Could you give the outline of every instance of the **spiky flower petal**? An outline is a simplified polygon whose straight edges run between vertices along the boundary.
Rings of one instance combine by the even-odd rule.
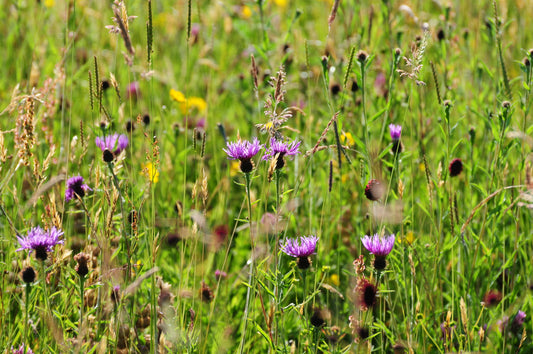
[[[44,261],[47,257],[47,252],[53,251],[53,247],[58,244],[62,244],[65,242],[59,238],[63,235],[63,231],[54,226],[47,230],[45,230],[38,226],[29,230],[26,237],[22,237],[16,236],[21,247],[16,251],[21,251],[27,248],[30,252],[35,251],[36,253],[36,258]]]
[[[361,239],[364,246],[368,251],[376,256],[387,256],[391,251],[394,245],[395,240],[395,236],[396,235],[392,234],[388,236],[382,237],[377,234],[371,236],[366,235]]]
[[[315,253],[318,237],[312,235],[310,236],[302,236],[298,239],[294,239],[290,238],[284,241],[280,241],[280,246],[282,251],[286,254],[290,256],[299,258],[302,257],[307,257]]]

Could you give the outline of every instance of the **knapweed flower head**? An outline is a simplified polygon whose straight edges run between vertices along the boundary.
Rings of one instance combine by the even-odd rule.
[[[35,251],[35,257],[40,260],[44,261],[47,257],[47,252],[52,252],[55,245],[64,243],[64,241],[59,238],[63,235],[63,231],[54,226],[47,230],[44,230],[39,226],[30,229],[26,237],[22,237],[16,236],[21,247],[17,251],[28,249],[30,252]]]
[[[11,347],[11,354],[34,354],[34,353],[31,348],[28,347],[30,346],[26,346],[26,349],[24,344],[21,344],[19,348],[17,349]]]
[[[86,184],[84,184],[84,180],[82,176],[74,176],[67,180],[67,188],[65,192],[65,203],[76,197],[76,195],[83,198],[87,192],[93,190]]]
[[[290,238],[284,241],[280,241],[280,246],[282,251],[286,254],[293,257],[298,258],[298,267],[301,269],[305,269],[309,268],[310,264],[309,256],[315,253],[318,237],[312,235],[310,236],[302,236],[298,239],[294,239]]]
[[[367,198],[368,199],[372,201],[376,201],[380,199],[383,195],[385,191],[385,187],[384,186],[379,180],[375,179],[371,179],[366,185],[364,193]]]
[[[278,140],[275,138],[271,138],[270,143],[270,147],[266,150],[266,154],[263,156],[263,160],[268,160],[272,158],[276,158],[276,169],[278,170],[284,167],[285,163],[284,158],[286,156],[293,156],[300,153],[299,148],[301,141],[293,141],[289,143]]]
[[[96,137],[95,142],[98,147],[102,150],[103,154],[103,158],[105,162],[112,162],[115,156],[119,154],[127,147],[129,142],[127,137],[125,135],[121,134],[114,133],[103,137]]]
[[[394,141],[399,140],[401,136],[401,132],[402,128],[400,125],[390,124],[389,126],[391,139]]]
[[[461,159],[457,158],[455,158],[450,162],[449,167],[450,176],[453,177],[457,176],[462,172],[463,168],[463,164]]]
[[[394,245],[395,239],[395,235],[393,234],[383,237],[377,234],[371,236],[366,235],[362,238],[362,242],[365,248],[371,253],[375,256],[374,264],[374,268],[378,270],[382,270],[385,268],[386,264],[385,258],[391,251]]]
[[[365,311],[374,306],[376,302],[377,291],[377,287],[371,282],[362,276],[357,283],[356,290],[359,294],[359,299],[360,305],[362,310]]]
[[[133,81],[127,86],[126,93],[126,97],[135,100],[141,97],[141,95],[140,86],[138,81]]]
[[[229,159],[240,160],[240,168],[243,173],[249,173],[253,170],[254,166],[252,159],[260,150],[262,146],[257,138],[254,138],[252,142],[245,140],[239,140],[235,142],[227,142],[227,149],[222,150],[227,154]]]

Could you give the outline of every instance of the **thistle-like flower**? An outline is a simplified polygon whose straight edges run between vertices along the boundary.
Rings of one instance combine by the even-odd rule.
[[[386,265],[386,257],[391,251],[394,245],[395,240],[395,236],[394,234],[384,237],[382,237],[377,234],[373,236],[366,235],[362,238],[362,242],[364,246],[370,253],[374,254],[375,258],[374,263],[374,268],[378,270],[383,270]]]
[[[318,237],[312,235],[310,236],[302,236],[298,239],[293,239],[289,238],[284,241],[280,241],[280,246],[282,251],[286,254],[293,257],[297,258],[298,267],[301,269],[307,269],[311,264],[309,256],[315,253]]]
[[[399,140],[401,136],[402,126],[393,124],[390,124],[389,126],[391,139],[394,141],[395,141]]]
[[[96,137],[95,142],[98,147],[102,150],[103,154],[103,160],[106,162],[112,162],[115,157],[119,154],[127,147],[129,142],[127,137],[125,135],[121,134],[114,133],[114,134],[102,137]]]
[[[59,244],[63,244],[65,241],[58,238],[63,235],[63,231],[54,226],[47,230],[45,230],[38,226],[29,230],[25,238],[17,236],[18,241],[21,247],[16,251],[20,251],[26,249],[30,250],[30,253],[35,250],[35,257],[40,260],[45,261],[47,258],[47,252],[53,252],[53,247]]]
[[[266,151],[265,155],[263,156],[263,160],[268,160],[272,158],[276,158],[276,169],[278,170],[283,168],[285,164],[284,157],[287,156],[293,156],[300,153],[299,148],[301,141],[292,141],[291,143],[287,143],[276,139],[277,138],[271,138],[270,143],[270,147]]]
[[[254,166],[252,159],[260,150],[262,146],[257,138],[254,138],[252,142],[245,140],[239,140],[236,142],[227,142],[227,149],[222,150],[227,154],[229,159],[236,160],[240,160],[240,168],[243,173],[249,173],[253,170]]]
[[[83,176],[74,176],[67,180],[67,188],[65,192],[65,202],[67,202],[74,198],[77,194],[81,198],[83,198],[87,192],[92,190],[88,185],[83,183],[84,181]]]

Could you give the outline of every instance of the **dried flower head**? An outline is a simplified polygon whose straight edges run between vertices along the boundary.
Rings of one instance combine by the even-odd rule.
[[[86,184],[84,184],[84,180],[82,176],[74,176],[67,180],[67,188],[65,192],[65,203],[76,197],[76,195],[83,198],[87,192],[93,190]]]
[[[375,285],[365,278],[359,278],[356,289],[359,293],[359,298],[361,309],[365,311],[374,306],[376,302],[377,289]]]
[[[47,230],[45,230],[38,226],[30,229],[26,237],[22,237],[16,236],[21,247],[16,251],[20,251],[27,248],[30,252],[35,251],[35,258],[43,261],[47,259],[47,252],[52,252],[55,245],[64,243],[64,241],[58,238],[63,235],[64,232],[54,226]]]
[[[496,290],[491,290],[485,294],[483,302],[485,307],[493,307],[499,304],[502,299],[502,293]]]
[[[254,138],[252,142],[245,140],[239,140],[236,142],[227,142],[227,149],[222,149],[227,154],[229,159],[240,160],[240,168],[243,173],[249,173],[253,170],[254,166],[252,159],[259,151],[262,147],[257,138]]]
[[[212,301],[214,297],[214,293],[213,292],[208,285],[204,282],[202,282],[200,292],[201,298],[204,302],[208,303]]]
[[[78,274],[81,277],[85,277],[88,273],[89,272],[87,264],[91,257],[87,254],[82,252],[74,256],[74,259],[77,263],[75,270]]]

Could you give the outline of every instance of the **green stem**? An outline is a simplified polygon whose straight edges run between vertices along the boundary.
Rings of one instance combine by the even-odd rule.
[[[85,276],[79,276],[80,281],[79,286],[80,306],[80,308],[79,329],[78,334],[80,334],[82,330],[82,326],[84,310],[84,288]]]
[[[120,204],[122,219],[122,235],[126,245],[127,259],[127,272],[126,276],[127,284],[129,284],[131,273],[131,253],[130,240],[126,232],[126,218],[124,210],[124,203],[122,195],[122,192],[120,187],[118,178],[114,172],[113,165],[112,161],[107,163],[109,169],[112,176],[113,183],[119,194]]]
[[[25,292],[25,313],[24,334],[24,354],[26,354],[27,350],[29,346],[28,341],[28,337],[29,317],[29,306],[30,300],[31,284],[27,283],[26,285]]]
[[[250,271],[248,281],[248,287],[247,291],[245,308],[243,318],[243,327],[239,349],[239,353],[243,353],[245,338],[246,338],[247,326],[250,303],[251,293],[253,287],[252,280],[253,282],[254,262],[254,244],[252,226],[252,210],[250,194],[251,177],[249,173],[245,173],[246,188],[246,192],[248,208],[248,216],[251,248],[250,267]]]

